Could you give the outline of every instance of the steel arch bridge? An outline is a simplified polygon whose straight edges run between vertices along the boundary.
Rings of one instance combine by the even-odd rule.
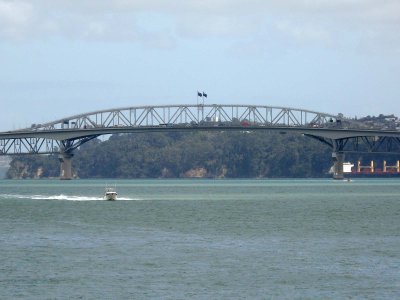
[[[343,159],[343,152],[375,152],[400,153],[400,131],[392,130],[368,126],[360,122],[346,118],[341,114],[335,115],[302,109],[268,106],[244,105],[225,105],[213,104],[211,105],[173,105],[128,107],[96,111],[68,117],[44,124],[33,124],[30,128],[0,133],[0,155],[44,154],[59,153],[62,164],[62,178],[71,178],[71,159],[73,155],[73,151],[86,142],[101,135],[119,133],[132,133],[162,131],[233,130],[251,131],[256,130],[266,130],[283,132],[297,132],[318,140],[330,146],[335,154],[336,159],[339,163],[337,172],[339,177],[343,176],[340,163]]]

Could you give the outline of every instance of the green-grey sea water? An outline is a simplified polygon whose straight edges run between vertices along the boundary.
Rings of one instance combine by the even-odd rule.
[[[400,299],[400,179],[339,181],[325,180],[137,180],[13,181],[0,180],[0,299]],[[119,200],[112,202],[100,199],[106,183],[117,185]]]

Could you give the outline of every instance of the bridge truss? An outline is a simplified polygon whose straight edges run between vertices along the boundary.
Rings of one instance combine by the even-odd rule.
[[[307,135],[310,137],[322,142],[326,144],[336,151],[346,153],[377,153],[396,154],[400,154],[400,137],[390,136],[381,136],[377,135],[373,136],[360,136],[343,138],[335,139],[326,138],[319,136]]]
[[[305,110],[279,107],[240,105],[215,105],[185,105],[163,106],[148,106],[121,108],[117,109],[98,111],[74,116],[45,124],[33,124],[31,128],[33,130],[81,129],[94,128],[126,127],[171,125],[175,125],[216,123],[228,125],[237,124],[243,122],[247,122],[254,125],[283,126],[320,126],[337,120],[337,116]]]
[[[59,140],[55,139],[47,138],[18,138],[0,139],[0,155],[12,155],[35,154],[47,154],[67,152],[72,152],[83,144],[94,138],[98,137],[99,135],[90,136],[74,139]]]

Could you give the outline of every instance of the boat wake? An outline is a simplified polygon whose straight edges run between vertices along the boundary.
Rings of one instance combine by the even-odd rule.
[[[54,200],[75,201],[105,201],[103,197],[84,196],[78,195],[66,195],[62,194],[58,195],[26,195],[6,194],[2,194],[4,195],[0,195],[0,198],[7,199],[21,199],[42,200]],[[143,199],[135,198],[117,197],[119,198],[115,201],[130,201],[141,200]]]

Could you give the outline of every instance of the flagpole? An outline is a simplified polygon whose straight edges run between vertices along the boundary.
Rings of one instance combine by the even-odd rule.
[[[203,94],[201,93],[197,90],[197,118],[199,123],[203,118],[203,110],[204,103],[203,101],[203,105],[198,101],[199,97],[202,98],[203,98]],[[200,109],[202,112],[202,118],[200,121]]]

